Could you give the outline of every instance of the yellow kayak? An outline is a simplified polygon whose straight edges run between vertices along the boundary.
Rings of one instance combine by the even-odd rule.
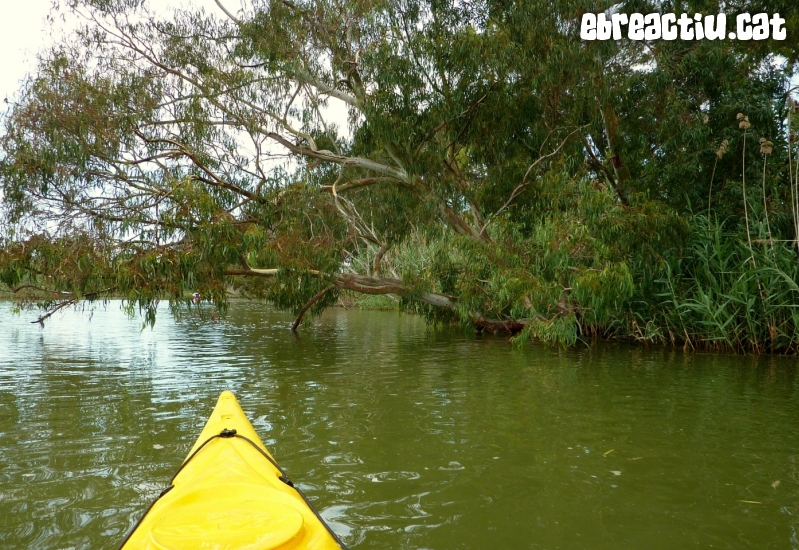
[[[224,391],[193,448],[167,488],[151,506],[123,543],[119,550],[341,550],[345,547],[316,512],[299,489],[295,488],[261,441],[232,393]]]

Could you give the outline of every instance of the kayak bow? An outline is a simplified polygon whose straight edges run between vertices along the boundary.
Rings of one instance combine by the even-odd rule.
[[[167,488],[151,506],[123,543],[119,550],[234,550],[341,550],[345,547],[324,522],[299,489],[294,486],[262,443],[231,391],[224,391],[194,446]]]

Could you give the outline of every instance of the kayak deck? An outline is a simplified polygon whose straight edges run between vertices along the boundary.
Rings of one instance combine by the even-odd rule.
[[[176,550],[181,549],[230,550],[340,550],[344,547],[321,519],[299,490],[286,477],[262,442],[231,392],[224,391],[193,448],[169,486],[153,504],[119,550]]]

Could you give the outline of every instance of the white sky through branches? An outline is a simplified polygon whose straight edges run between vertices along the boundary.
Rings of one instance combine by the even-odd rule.
[[[34,71],[36,67],[37,54],[47,49],[61,40],[78,26],[78,20],[63,11],[53,11],[53,0],[25,0],[25,2],[13,2],[5,0],[0,16],[0,101],[0,113],[6,111],[9,103],[13,103],[26,75]],[[153,0],[148,3],[150,9],[166,17],[174,9],[203,9],[208,13],[224,17],[223,13],[213,0]],[[348,135],[347,110],[343,103],[331,98],[328,107],[322,111],[328,122],[336,124],[340,134]],[[241,0],[222,0],[227,9],[234,12],[242,7]]]
[[[63,11],[53,12],[53,0],[27,0],[20,2],[5,0],[0,11],[0,66],[0,99],[6,99],[10,102],[14,99],[24,77],[35,69],[37,53],[47,49],[76,27],[77,23],[75,19],[67,16]],[[157,0],[149,2],[150,7],[161,13],[166,14],[173,8],[190,8],[203,7],[208,13],[222,14],[214,0]],[[239,0],[226,0],[231,10],[239,7]],[[4,101],[0,106],[0,111],[7,109]]]
[[[53,42],[46,19],[51,10],[51,0],[27,0],[23,2],[14,2],[6,1],[0,14],[0,69],[0,98],[10,101],[14,98],[23,78],[35,67],[36,53]],[[5,111],[6,105],[4,101],[0,109]]]

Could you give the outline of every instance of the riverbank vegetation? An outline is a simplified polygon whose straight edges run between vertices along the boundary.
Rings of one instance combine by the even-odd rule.
[[[793,1],[740,1],[739,11],[778,11],[786,20],[788,41],[580,41],[580,15],[612,4],[585,0],[442,3],[411,0],[282,1],[218,2],[217,12],[151,13],[145,1],[71,0],[68,8],[84,19],[84,30],[45,54],[4,117],[0,139],[3,236],[0,279],[11,291],[45,307],[42,316],[79,301],[121,295],[152,324],[159,299],[178,305],[194,290],[223,308],[229,286],[297,314],[297,322],[335,303],[342,292],[392,297],[402,309],[423,314],[433,322],[461,322],[486,330],[566,345],[597,337],[758,353],[799,351],[799,148],[794,140],[799,114],[791,85],[799,59],[799,10]],[[674,11],[671,3],[632,1],[611,3],[624,12]],[[690,13],[719,13],[719,1],[691,1]]]

